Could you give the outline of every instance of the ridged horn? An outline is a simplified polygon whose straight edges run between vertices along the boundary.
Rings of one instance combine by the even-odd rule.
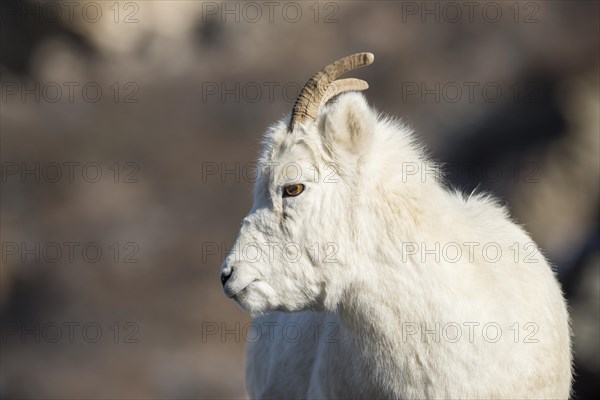
[[[369,87],[366,81],[354,78],[335,80],[341,75],[352,70],[369,65],[374,61],[374,54],[367,52],[361,52],[342,58],[327,66],[313,76],[305,85],[301,91],[293,107],[289,128],[291,132],[296,123],[304,123],[308,120],[316,120],[320,108],[332,98],[341,93],[351,91],[362,91]]]

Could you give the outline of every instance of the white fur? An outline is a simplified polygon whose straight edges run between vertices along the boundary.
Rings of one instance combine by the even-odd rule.
[[[231,275],[224,291],[255,317],[248,356],[247,387],[252,398],[458,398],[569,398],[571,383],[570,334],[566,304],[554,274],[544,258],[525,231],[510,220],[506,210],[487,195],[465,195],[449,190],[432,173],[432,166],[405,126],[377,115],[359,93],[347,93],[323,108],[317,121],[287,132],[286,120],[278,123],[267,132],[260,162],[260,176],[255,185],[253,207],[243,222],[236,242],[221,271]],[[296,182],[304,183],[305,191],[296,197],[281,197],[284,185]],[[484,324],[496,324],[503,330],[497,342],[495,325],[483,332]],[[499,261],[494,261],[497,247],[503,251]],[[456,249],[461,248],[462,256],[456,261]],[[409,243],[420,245],[417,254]]]

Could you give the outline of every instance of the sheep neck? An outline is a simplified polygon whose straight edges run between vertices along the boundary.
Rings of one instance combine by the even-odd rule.
[[[378,282],[357,284],[355,288],[349,290],[338,310],[341,323],[341,330],[354,351],[354,361],[357,368],[373,372],[365,377],[368,381],[360,384],[375,388],[383,388],[386,393],[391,396],[397,395],[399,388],[406,385],[404,372],[409,370],[411,374],[419,374],[419,365],[423,365],[417,343],[409,342],[403,343],[401,337],[402,321],[422,321],[422,317],[410,309],[424,309],[415,305],[414,301],[419,298],[418,289],[416,285],[405,282],[383,282],[382,278]],[[411,304],[402,304],[397,293],[402,293],[402,298],[411,299]],[[389,297],[390,293],[397,294]]]

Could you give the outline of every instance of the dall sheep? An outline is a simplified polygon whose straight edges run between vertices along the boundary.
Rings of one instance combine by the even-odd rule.
[[[243,221],[237,240],[222,264],[221,277],[225,293],[254,317],[247,362],[246,385],[252,398],[286,398],[529,399],[566,399],[571,395],[571,337],[566,303],[554,273],[528,234],[509,218],[507,210],[486,194],[464,194],[450,189],[435,175],[414,172],[434,168],[408,126],[374,112],[359,91],[368,88],[366,82],[356,79],[335,80],[339,75],[374,61],[372,53],[359,53],[334,62],[315,75],[302,90],[290,116],[271,127],[266,133],[255,186],[253,207]]]

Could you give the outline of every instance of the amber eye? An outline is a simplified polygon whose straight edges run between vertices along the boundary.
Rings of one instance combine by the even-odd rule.
[[[302,184],[295,184],[291,185],[285,186],[283,193],[283,197],[292,197],[297,196],[303,192],[304,190],[304,185]]]

